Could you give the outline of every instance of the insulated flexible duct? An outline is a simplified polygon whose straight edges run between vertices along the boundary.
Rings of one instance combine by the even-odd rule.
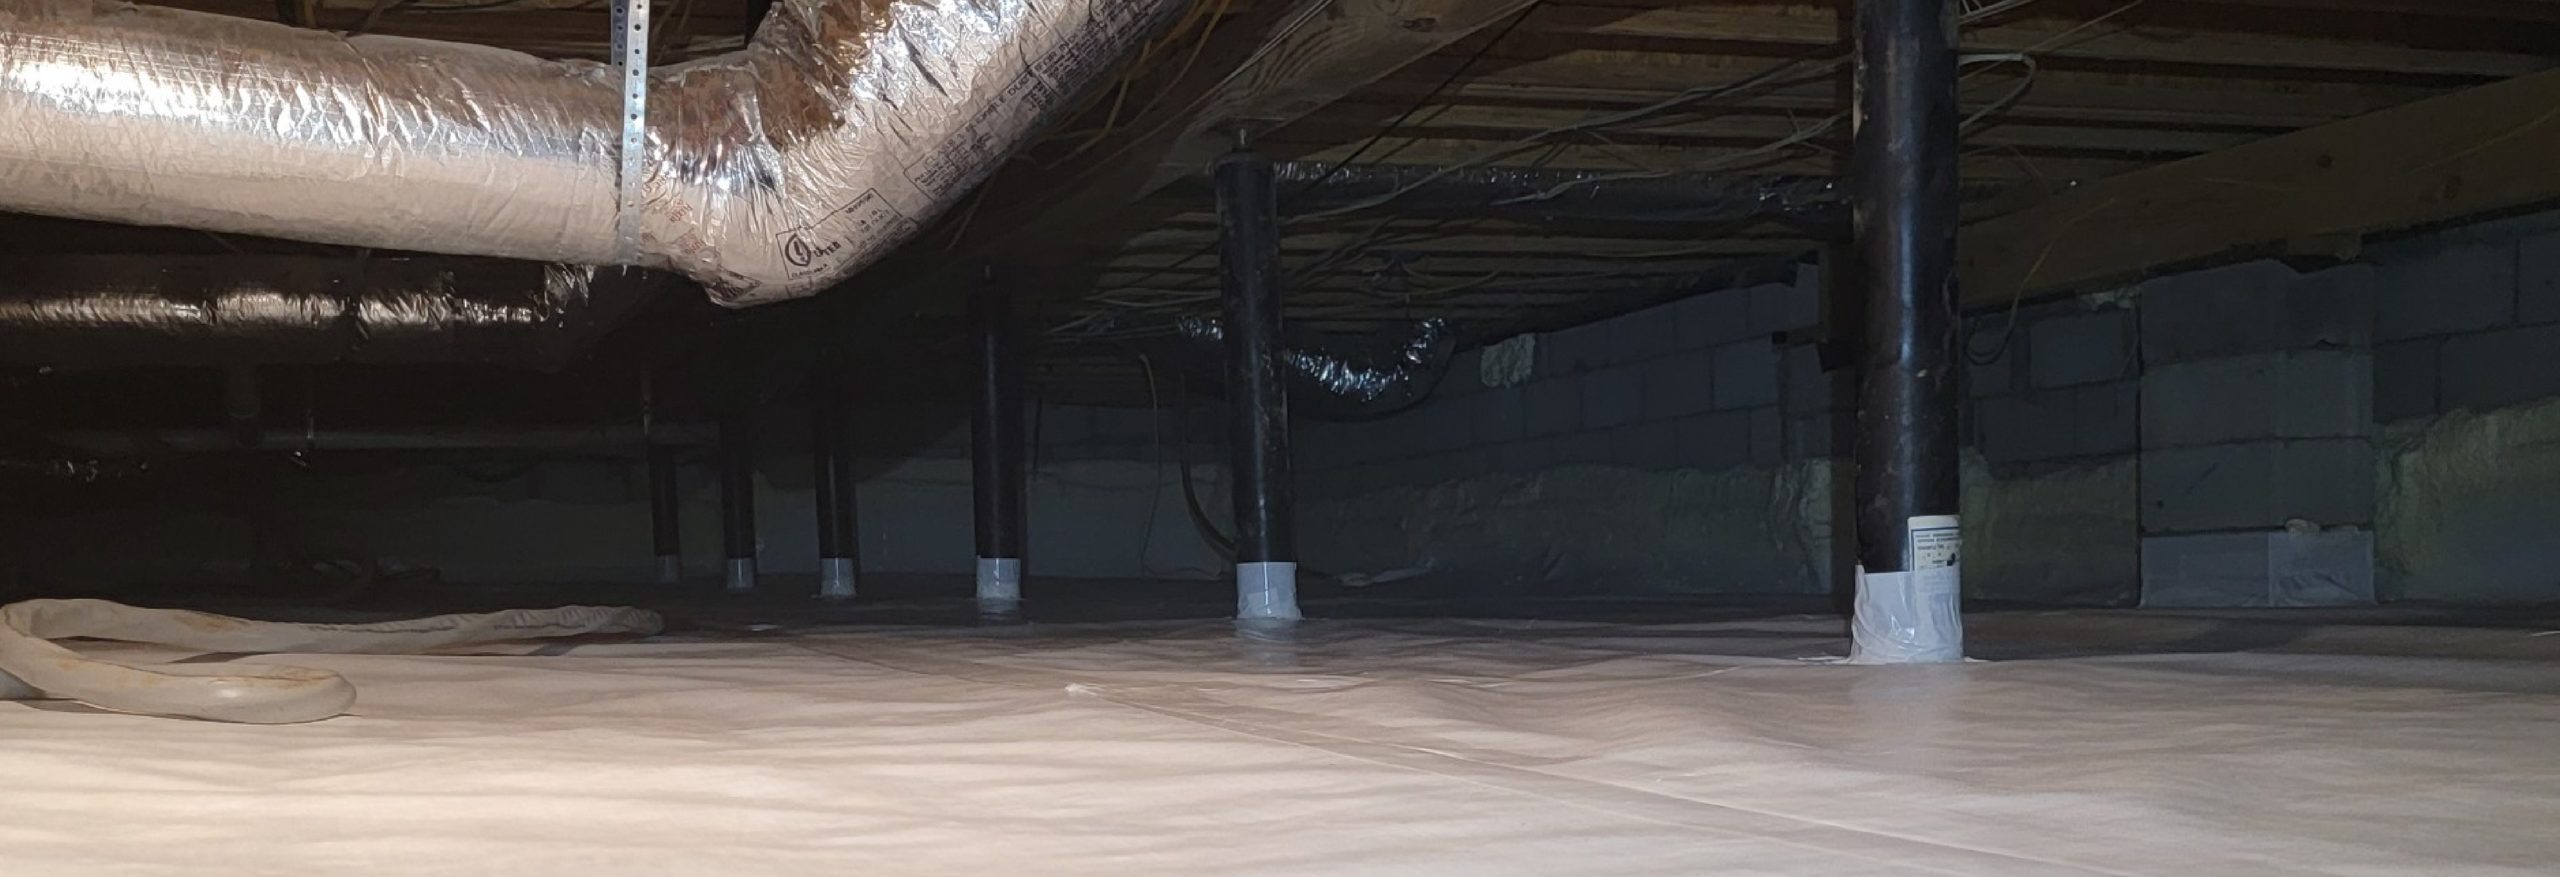
[[[348,37],[253,20],[96,0],[0,0],[0,209],[397,249],[586,264],[630,263],[682,272],[734,307],[810,295],[844,277],[913,233],[988,174],[1020,140],[1135,41],[1177,0],[779,0],[745,50],[651,71],[644,198],[635,242],[616,237],[621,98],[612,67],[547,60],[489,47],[378,36]]]
[[[1288,340],[1281,354],[1293,412],[1320,419],[1351,420],[1380,417],[1411,407],[1427,398],[1447,372],[1457,341],[1446,319],[1428,318],[1416,321],[1401,332],[1382,333],[1372,337],[1295,337]],[[1225,354],[1223,325],[1213,316],[1185,316],[1174,323],[1188,365],[1201,374],[1217,375]]]
[[[168,645],[211,652],[266,652],[408,654],[454,646],[595,634],[654,635],[662,626],[657,614],[632,608],[574,606],[547,610],[513,610],[491,614],[453,615],[372,624],[315,624],[259,622],[197,612],[138,608],[100,600],[29,600],[0,607],[0,701],[49,697],[75,700],[113,711],[262,724],[310,722],[341,715],[353,702],[357,691],[344,677],[328,671],[294,667],[211,664],[139,665],[83,656],[51,641],[76,637]]]
[[[674,279],[646,272],[498,260],[439,258],[358,260],[299,256],[52,256],[0,258],[0,355],[0,362],[51,365],[205,365],[235,363],[483,363],[558,368],[584,351],[588,344]]]

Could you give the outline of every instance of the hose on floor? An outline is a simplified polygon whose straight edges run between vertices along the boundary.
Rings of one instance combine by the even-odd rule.
[[[261,622],[191,611],[139,608],[101,600],[27,600],[0,607],[0,699],[66,698],[113,711],[241,723],[280,724],[317,721],[342,714],[353,702],[357,691],[344,677],[330,671],[285,666],[196,664],[138,665],[85,656],[52,642],[60,638],[87,638],[167,645],[213,652],[408,654],[454,646],[596,634],[651,635],[663,628],[658,614],[633,608],[581,606],[454,615],[365,624]]]

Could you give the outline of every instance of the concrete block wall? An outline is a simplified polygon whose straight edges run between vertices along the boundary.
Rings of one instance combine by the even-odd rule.
[[[2138,318],[2126,296],[2096,296],[1979,313],[1968,317],[1963,333],[1965,402],[1960,431],[1967,450],[1961,511],[1966,532],[1965,590],[1970,598],[2023,603],[2118,604],[2132,601],[2139,588],[2134,455],[2140,436]]]
[[[2393,264],[2349,264],[2305,274],[2275,261],[2257,261],[2152,280],[2140,289],[2142,364],[2140,488],[2144,603],[2156,605],[2296,605],[2370,602],[2374,599],[2372,547],[2375,511],[2372,331],[2378,283],[2406,267]]]
[[[1807,265],[1793,281],[1709,293],[1619,317],[1531,337],[1534,364],[1523,379],[1509,383],[1482,367],[1482,351],[1461,355],[1433,398],[1413,409],[1371,422],[1297,422],[1295,466],[1306,514],[1304,562],[1322,569],[1420,563],[1452,570],[1474,564],[1489,578],[1511,578],[1519,568],[1550,579],[1572,571],[1623,589],[1800,592],[1827,588],[1829,544],[1822,535],[1804,536],[1796,506],[1829,501],[1802,469],[1833,457],[1839,412],[1846,410],[1836,374],[1822,371],[1813,348],[1787,333],[1812,327],[1821,316],[1820,272]],[[1496,540],[1553,542],[1526,558]],[[1706,557],[1686,574],[1663,559],[1675,555]],[[1708,523],[1717,514],[1738,515],[1732,522]],[[1705,509],[1710,496],[1726,508]]]
[[[2280,263],[2259,261],[2150,281],[2141,289],[2142,365],[2143,528],[2146,535],[2280,528],[2297,519],[2318,525],[2369,528],[2372,521],[2373,358],[2368,330],[2374,315],[2376,279],[2391,269],[2357,263],[2304,275]],[[2316,320],[2330,327],[2305,329]]]
[[[2549,215],[2484,223],[2374,244],[2359,262],[2311,271],[2263,260],[2152,279],[2130,289],[1971,315],[1966,326],[1968,593],[2037,602],[2128,603],[2141,599],[2145,572],[2223,583],[2264,579],[2270,596],[2372,593],[2391,599],[2560,600],[2560,550],[2535,534],[2560,529],[2560,457],[2535,451],[2560,431],[2560,217]],[[1384,496],[1412,507],[1405,516],[1358,519],[1405,532],[1404,551],[1448,557],[1481,548],[1515,566],[1549,571],[1610,569],[1606,561],[1571,556],[1578,540],[1745,570],[1784,591],[1823,583],[1808,545],[1825,539],[1845,480],[1801,475],[1848,455],[1852,404],[1844,372],[1824,370],[1815,347],[1778,340],[1820,319],[1820,275],[1808,267],[1795,282],[1711,294],[1537,337],[1533,368],[1519,381],[1488,380],[1478,352],[1461,356],[1440,393],[1421,407],[1376,422],[1298,424],[1299,485],[1314,518]],[[1096,411],[1058,416],[1044,455],[1128,459],[1153,440]],[[1720,535],[1661,523],[1703,514],[1680,503],[1710,496],[1749,512],[1713,527],[1742,532],[1763,519],[1778,521],[1751,539],[1807,543],[1761,557]],[[1573,514],[1646,537],[1558,529]],[[1675,567],[1644,567],[1648,581],[1681,588]],[[1212,444],[1220,425],[1206,412],[1193,438]],[[2165,580],[2152,584],[2192,602],[2200,592]],[[1481,543],[1496,536],[1537,545],[1492,550]],[[1325,563],[1321,534],[1306,547],[1310,563]],[[1562,490],[1563,482],[1611,485],[1607,490]]]
[[[2279,543],[2325,527],[2368,545],[2374,518],[2372,305],[2379,269],[2355,264],[2308,274],[2274,261],[2259,261],[2157,278],[2133,288],[1970,317],[1967,437],[1980,462],[1967,469],[1968,591],[1972,596],[2034,602],[2134,603],[2153,593],[2178,593],[2187,603],[2210,602],[2211,586],[2258,580],[2256,592],[2324,596],[2372,589],[2369,562],[2344,585],[2269,590],[2269,555],[2339,557],[2335,551],[2304,554]],[[2232,545],[2256,544],[2255,561]]]
[[[1329,423],[1302,419],[1293,426],[1301,493],[1322,499],[1493,474],[1529,475],[1562,465],[1604,465],[1651,471],[1718,471],[1829,455],[1831,428],[1823,413],[1840,408],[1829,375],[1820,371],[1810,345],[1782,346],[1774,338],[1818,320],[1818,272],[1807,267],[1795,282],[1712,293],[1603,321],[1535,336],[1536,363],[1525,383],[1489,387],[1483,377],[1480,351],[1461,355],[1433,397],[1420,406],[1376,421]]]
[[[2553,351],[2560,351],[2560,215],[2545,214],[2443,232],[2395,243],[2374,253],[2385,267],[2376,305],[2374,336],[2377,419],[2387,422],[2465,410],[2479,412],[2560,395],[2560,366]]]
[[[2270,599],[2366,594],[2392,599],[2510,602],[2560,600],[2560,548],[2541,535],[2560,528],[2560,457],[2540,448],[2560,435],[2560,213],[2473,224],[2372,243],[2358,262],[2309,271],[2268,259],[2152,279],[2128,290],[2018,309],[1971,315],[1966,336],[1978,360],[1967,371],[1966,439],[1975,452],[1967,469],[1968,592],[1981,596],[2109,602],[2100,589],[2064,585],[2140,572],[2228,584],[2253,575]],[[2199,593],[2184,582],[2151,581],[2151,589],[2191,603]]]
[[[1965,440],[1992,464],[2053,464],[2104,458],[2133,451],[2138,437],[2136,418],[2138,393],[2135,312],[2121,299],[2085,298],[2005,312],[1976,315],[1967,321],[1965,382],[1969,409],[1963,419]]]
[[[2560,457],[2548,449],[2560,445],[2560,213],[2543,213],[2447,229],[2367,249],[2384,271],[2377,293],[2373,364],[2374,412],[2380,431],[2376,445],[2378,588],[2386,598],[2477,603],[2560,602],[2560,542],[2547,534],[2560,531]]]

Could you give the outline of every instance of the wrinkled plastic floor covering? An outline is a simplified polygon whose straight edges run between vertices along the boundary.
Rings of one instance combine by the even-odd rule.
[[[362,692],[350,718],[264,728],[101,713],[65,704],[0,704],[0,870],[10,874],[1383,874],[1501,875],[2552,874],[2560,865],[2560,641],[2527,631],[2312,627],[2239,653],[2134,654],[2130,644],[2185,638],[2176,620],[2049,616],[1977,620],[1980,641],[2073,643],[2080,655],[1924,668],[1824,667],[1793,659],[1843,650],[1832,619],[1656,626],[1497,622],[1308,623],[1290,640],[1242,637],[1220,624],[868,630],[712,641],[530,646],[474,656],[294,656],[287,662],[343,672]]]

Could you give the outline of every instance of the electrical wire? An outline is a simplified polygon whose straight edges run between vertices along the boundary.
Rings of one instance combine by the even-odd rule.
[[[1661,100],[1629,109],[1593,115],[1531,133],[1405,183],[1381,195],[1350,204],[1289,216],[1288,223],[1300,223],[1374,209],[1456,172],[1519,155],[1546,141],[1570,135],[1591,135],[1607,143],[1603,129],[1647,121],[1671,112],[1696,113],[1700,104],[1772,86],[1828,76],[1848,64],[1848,53],[1786,61],[1732,82],[1689,89]],[[2143,5],[2148,0],[2132,0],[2018,52],[1960,57],[1959,66],[1981,68],[2013,62],[2027,71],[2016,88],[1961,120],[1960,130],[1973,128],[2017,105],[2033,86],[2037,67],[2033,54]],[[1346,170],[1454,84],[1538,7],[1535,1],[1405,111],[1296,193],[1301,196]],[[1763,145],[1715,158],[1704,167],[1710,170],[1731,168],[1813,142],[1843,125],[1850,116],[1842,111]],[[1367,241],[1356,239],[1347,247],[1336,247],[1292,273],[1321,281],[1377,244],[1375,234]],[[1577,186],[1617,180],[1659,178],[1669,172],[1640,166],[1634,171],[1566,182],[1539,192],[1492,202],[1498,205],[1553,199]],[[1971,25],[2026,7],[2036,0],[1997,0],[1984,5],[1970,6],[1958,17],[1961,25]],[[1216,250],[1214,238],[1194,252],[1131,281],[1139,284],[1174,271]],[[1489,275],[1456,288],[1472,288],[1491,281]]]
[[[1335,163],[1325,174],[1293,191],[1293,197],[1303,197],[1327,182],[1401,126],[1409,121],[1440,94],[1453,85],[1542,5],[1545,0],[1534,0],[1512,18],[1455,68],[1393,120],[1369,137],[1345,159]],[[1141,283],[1188,264],[1215,251],[1218,241],[1214,237],[1206,244],[1173,263],[1130,282]]]
[[[1151,491],[1145,526],[1138,549],[1137,566],[1142,574],[1152,577],[1159,575],[1152,567],[1149,558],[1163,492],[1165,455],[1164,442],[1163,406],[1158,390],[1152,358],[1141,352],[1136,354],[1146,379],[1150,406],[1150,438],[1152,446],[1153,472],[1152,482],[1157,488]]]
[[[1636,122],[1706,99],[1733,94],[1777,82],[1802,62],[1787,62],[1729,84],[1695,89],[1656,103],[1613,114],[1595,116],[1540,131],[1404,185],[1388,193],[1359,203],[1292,217],[1292,222],[1375,208],[1449,173],[1516,154],[1524,143],[1565,133],[1598,134],[1597,127]],[[2132,0],[2018,52],[1961,56],[1958,66],[1980,68],[2003,63],[2018,63],[2027,70],[2017,87],[1961,121],[1959,131],[1967,130],[2016,105],[2032,87],[2037,66],[2033,55],[2140,6],[2148,0]],[[1811,142],[1848,121],[1845,111],[1759,147],[1720,157],[1704,168],[1710,170],[1741,165],[1750,160]],[[1568,181],[1537,193],[1493,202],[1499,205],[1555,198],[1577,186],[1620,180],[1653,178],[1670,175],[1655,168]],[[1968,10],[1961,18],[1963,24],[1975,24],[1993,16],[2024,7],[2035,0],[2007,0]],[[1847,61],[1846,55],[1813,63],[1809,72],[1828,73]],[[1474,288],[1486,284],[1484,277],[1458,288]]]
[[[2143,6],[2149,0],[2130,0],[2106,12],[2067,29],[2018,52],[1999,56],[2000,60],[2015,60],[2024,64],[2026,72],[2019,86],[2002,99],[1965,120],[1963,127],[1969,128],[1993,114],[1993,110],[2013,106],[2032,87],[2036,70],[2034,53],[2044,50],[2086,30]],[[2003,326],[1988,349],[1979,349],[1970,335],[1966,338],[1962,351],[1968,363],[1975,366],[1988,366],[2006,356],[2014,340],[2027,285],[2050,253],[2052,243],[2049,239],[2046,247],[2012,293]],[[2023,5],[2028,0],[2007,0],[1984,14],[1994,14]],[[2091,214],[2083,214],[2064,223],[2064,229],[2076,225]],[[2028,162],[2028,171],[2038,177],[2040,190],[2045,185]]]
[[[1236,555],[1236,542],[1220,530],[1201,505],[1194,482],[1193,464],[1191,456],[1192,444],[1189,433],[1190,396],[1187,383],[1176,369],[1175,393],[1177,406],[1181,413],[1177,421],[1176,443],[1178,448],[1182,492],[1187,511],[1200,536],[1231,565]]]
[[[1162,37],[1145,42],[1111,91],[1112,98],[1099,126],[1081,131],[1064,133],[1051,138],[1060,140],[1081,138],[1081,142],[1064,154],[1045,164],[1049,168],[1056,168],[1101,143],[1120,125],[1121,111],[1135,82],[1149,72],[1149,63],[1158,51],[1188,39],[1193,44],[1180,67],[1130,118],[1142,118],[1156,107],[1172,86],[1186,78],[1208,43],[1217,23],[1231,8],[1233,0],[1218,0],[1213,4],[1202,0],[1193,4]]]
[[[1827,75],[1847,65],[1850,56],[1846,52],[1821,58],[1789,60],[1730,83],[1692,88],[1656,102],[1621,111],[1598,114],[1533,132],[1404,184],[1387,193],[1355,203],[1293,216],[1292,222],[1356,212],[1382,206],[1422,186],[1459,171],[1484,165],[1518,153],[1533,143],[1566,134],[1610,128],[1770,85],[1798,71],[1811,76]],[[1704,169],[1711,170],[1738,164],[1740,160],[1778,151],[1811,140],[1847,121],[1845,111],[1771,143],[1712,161]],[[2032,66],[2032,54],[2142,5],[2146,0],[2133,0],[2017,53],[1970,56],[1969,65],[2019,60]],[[1958,23],[1972,25],[1992,16],[2022,8],[2035,0],[2005,0],[1965,11]],[[1605,177],[1567,182],[1528,200],[1552,199],[1571,187],[1609,181]],[[2024,94],[2024,87],[1968,120],[1968,125],[2011,103]],[[1365,146],[1334,166],[1337,173],[1367,150]]]

